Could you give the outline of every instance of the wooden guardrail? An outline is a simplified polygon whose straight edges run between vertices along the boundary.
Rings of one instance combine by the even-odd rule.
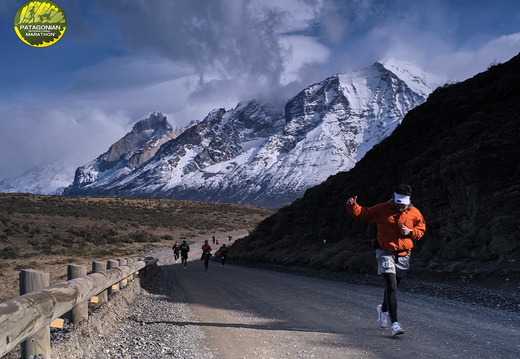
[[[33,356],[37,354],[43,354],[45,358],[50,358],[50,335],[46,334],[50,331],[50,323],[68,312],[72,312],[82,306],[87,306],[88,313],[88,300],[107,290],[117,290],[116,286],[132,277],[138,271],[157,262],[157,258],[138,258],[117,267],[55,284],[31,292],[12,299],[0,304],[0,358],[15,348],[18,344],[22,344],[22,358]],[[79,314],[79,319],[85,319],[85,314]],[[76,319],[71,319],[72,323],[80,320]],[[45,275],[42,279],[45,283]],[[79,308],[80,313],[84,312]],[[49,273],[39,272],[45,274]]]

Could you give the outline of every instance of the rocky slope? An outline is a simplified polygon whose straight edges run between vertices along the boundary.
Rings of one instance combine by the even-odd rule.
[[[303,197],[262,222],[253,233],[234,244],[231,256],[236,259],[284,264],[355,273],[369,273],[374,271],[373,252],[370,245],[376,233],[375,226],[353,220],[346,212],[345,205],[346,199],[357,194],[359,204],[369,206],[390,199],[395,184],[408,183],[414,188],[413,202],[422,211],[427,223],[427,233],[416,245],[413,256],[413,267],[431,278],[438,274],[446,278],[487,281],[493,285],[518,286],[520,254],[520,216],[518,204],[520,200],[520,138],[517,133],[520,120],[520,55],[506,63],[491,67],[485,72],[463,82],[437,89],[426,102],[408,113],[399,127],[388,137],[370,151],[349,171],[332,176],[325,182],[308,190]]]

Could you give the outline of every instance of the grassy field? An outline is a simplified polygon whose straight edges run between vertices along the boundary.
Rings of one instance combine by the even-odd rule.
[[[148,250],[154,247],[170,246],[181,238],[192,239],[204,237],[235,235],[239,233],[246,234],[254,229],[260,221],[272,214],[275,210],[252,206],[158,199],[146,199],[103,197],[71,197],[0,193],[0,303],[19,295],[18,275],[21,269],[37,269],[51,273],[51,283],[66,280],[67,264],[85,265],[90,273],[91,261],[123,258],[142,255]]]

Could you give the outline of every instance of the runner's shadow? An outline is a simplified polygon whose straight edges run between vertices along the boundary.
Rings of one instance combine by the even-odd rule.
[[[229,328],[249,329],[260,330],[267,330],[269,331],[274,330],[289,331],[306,332],[310,332],[314,333],[317,332],[325,333],[329,333],[328,331],[324,331],[319,329],[299,328],[291,326],[284,322],[275,322],[268,324],[248,324],[226,323],[193,322],[169,321],[142,321],[136,320],[138,323],[146,325],[160,324],[164,324],[182,326],[201,326],[206,327]]]

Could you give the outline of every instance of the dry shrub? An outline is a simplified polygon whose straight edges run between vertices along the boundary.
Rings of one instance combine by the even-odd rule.
[[[51,273],[51,283],[65,278],[66,264],[76,263],[90,268],[92,261],[104,260],[141,255],[153,247],[171,246],[172,242],[181,238],[193,239],[209,233],[232,232],[245,234],[252,230],[261,221],[275,212],[275,210],[252,206],[158,199],[148,199],[101,197],[71,197],[0,193],[0,256],[3,269],[0,284],[0,303],[13,297],[13,293],[17,294],[18,268],[32,266]]]

